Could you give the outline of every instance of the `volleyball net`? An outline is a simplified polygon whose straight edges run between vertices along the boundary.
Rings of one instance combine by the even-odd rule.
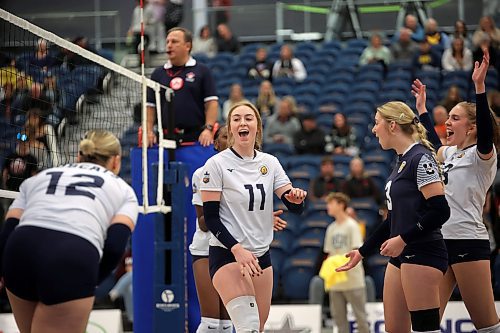
[[[131,180],[130,148],[137,145],[137,131],[139,126],[146,127],[146,91],[148,87],[155,91],[158,116],[161,112],[160,103],[160,84],[116,64],[108,53],[93,50],[84,37],[69,39],[52,33],[0,8],[0,164],[2,168],[2,183],[0,197],[15,199],[21,182],[38,171],[76,161],[79,142],[87,131],[94,129],[105,129],[114,133],[122,141],[123,151],[121,176],[126,180]],[[149,198],[147,187],[148,173],[146,131],[143,131],[142,176],[142,209],[144,213],[170,211],[170,207],[166,206],[163,199],[163,147],[176,147],[160,135],[164,132],[160,130],[158,172],[158,186],[156,198]],[[161,122],[157,125],[161,130]]]

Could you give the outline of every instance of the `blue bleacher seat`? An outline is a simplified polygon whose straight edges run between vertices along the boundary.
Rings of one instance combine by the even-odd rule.
[[[346,49],[347,48],[361,48],[363,49],[367,47],[369,43],[368,40],[364,39],[351,39],[347,41]]]
[[[316,273],[315,264],[314,260],[304,259],[296,259],[292,257],[286,259],[281,272],[281,280],[283,288],[283,296],[289,299],[300,300],[305,300],[308,298],[309,288],[309,282]]]
[[[377,102],[377,94],[373,93],[365,92],[357,92],[355,91],[350,94],[349,95],[347,101],[348,102],[346,106],[347,107],[355,103],[363,103],[369,106],[370,106],[374,107]]]
[[[382,81],[370,81],[372,80],[365,81],[358,78],[354,84],[351,89],[357,93],[364,92],[374,93],[378,93],[380,90],[380,82]]]
[[[259,43],[251,43],[246,45],[241,48],[240,54],[250,54],[255,55],[256,50],[261,47],[264,47],[264,45]]]
[[[406,80],[393,80],[389,81],[386,81],[382,86],[382,91],[387,92],[395,91],[399,91],[405,94],[406,96],[411,90],[411,82]]]
[[[347,84],[351,83],[354,79],[354,72],[349,69],[344,69],[336,68],[332,71],[336,73],[333,75],[327,76],[326,81],[326,85],[342,83],[347,83]]]
[[[339,41],[335,40],[331,40],[331,41],[324,42],[322,45],[322,49],[325,50],[341,50],[342,47]]]
[[[406,61],[393,61],[387,66],[388,72],[388,73],[400,71],[409,72],[411,72],[412,68],[412,64],[410,62]]]
[[[305,82],[300,85],[296,86],[294,90],[293,91],[294,96],[297,98],[300,96],[310,96],[315,97],[319,94],[321,87],[319,84],[313,83]]]
[[[292,95],[292,87],[287,85],[276,85],[278,86],[274,86],[274,91],[276,95],[276,96],[280,97],[280,98],[288,95]]]
[[[374,118],[376,111],[376,107],[375,109],[374,102],[375,98],[373,94],[369,94],[366,99],[370,101],[364,101],[362,96],[358,96],[362,94],[358,94],[353,96],[343,110],[343,113],[347,116],[360,113],[365,114],[370,120],[371,123]]]
[[[400,101],[404,102],[408,99],[409,95],[409,91],[408,93],[406,93],[402,91],[396,91],[392,90],[394,91],[385,91],[380,94],[378,98],[378,102],[381,104],[392,101]]]
[[[303,86],[308,84],[323,85],[326,80],[325,74],[322,74],[318,72],[311,72],[313,73],[308,73],[308,75],[304,81],[300,83],[299,87],[300,86]]]
[[[398,70],[396,71],[392,71],[388,72],[386,79],[386,81],[399,80],[403,81],[412,82],[412,74],[410,71],[406,71]]]
[[[384,71],[384,66],[379,62],[375,62],[377,63],[371,63],[363,65],[359,67],[359,72],[375,72],[380,74],[383,75]]]
[[[300,109],[304,109],[302,111],[315,113],[317,110],[316,108],[317,98],[312,96],[302,95],[296,95],[294,94],[296,98],[297,107]]]
[[[385,272],[386,268],[389,258],[376,253],[375,255],[369,256],[366,261],[368,273],[373,279],[375,283],[376,295],[377,299],[381,299],[383,294],[383,289]]]

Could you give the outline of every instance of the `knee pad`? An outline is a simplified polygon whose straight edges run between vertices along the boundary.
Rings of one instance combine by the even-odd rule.
[[[233,299],[227,303],[226,308],[237,333],[259,333],[260,324],[257,304],[254,296],[241,296]]]
[[[231,320],[220,320],[219,333],[232,333],[233,331],[233,325]]]
[[[489,327],[482,328],[477,330],[478,333],[500,333],[500,323],[498,323],[494,325]]]
[[[432,308],[434,309],[429,309],[414,311],[410,311],[412,328],[412,331],[417,332],[440,332],[440,321],[439,308]]]
[[[220,321],[220,320],[215,318],[201,317],[201,321],[196,331],[196,333],[215,333],[219,331]]]

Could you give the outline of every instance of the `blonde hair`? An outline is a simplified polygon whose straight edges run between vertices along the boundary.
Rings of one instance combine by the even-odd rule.
[[[90,162],[105,166],[109,159],[114,156],[121,156],[121,146],[119,141],[114,134],[106,130],[91,130],[86,133],[84,138],[80,142],[79,148],[80,162]]]
[[[253,110],[254,113],[257,120],[257,131],[255,140],[254,149],[260,150],[262,145],[263,135],[263,131],[262,120],[260,114],[258,110],[252,103],[248,102],[241,102],[232,106],[228,114],[227,120],[228,134],[228,138],[229,146],[234,146],[234,138],[231,131],[231,118],[233,111],[237,108],[244,106],[248,107]]]
[[[290,95],[286,95],[281,99],[281,103],[286,102],[289,104],[290,109],[291,113],[290,116],[292,116],[296,115],[298,110],[296,101],[294,97]]]
[[[477,110],[476,105],[475,103],[465,102],[461,102],[456,105],[460,107],[464,110],[469,123],[475,125],[476,123],[476,114]],[[499,141],[499,131],[498,124],[496,120],[496,118],[493,112],[490,107],[489,112],[492,121],[493,131],[493,144],[497,147],[498,147]]]
[[[412,137],[414,141],[420,142],[423,145],[430,150],[437,163],[437,158],[436,152],[432,144],[427,138],[427,132],[426,130],[410,107],[404,103],[399,101],[393,101],[384,104],[376,109],[377,111],[383,119],[389,122],[393,121],[400,126],[402,132]],[[440,174],[442,174],[441,168],[439,162],[437,164]]]

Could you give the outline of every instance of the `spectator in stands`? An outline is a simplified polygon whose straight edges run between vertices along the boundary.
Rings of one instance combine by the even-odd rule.
[[[397,41],[393,42],[390,48],[393,61],[401,61],[411,63],[414,56],[418,50],[418,44],[411,39],[411,30],[407,28],[401,28],[399,32],[399,37]]]
[[[45,112],[47,116],[46,122],[54,126],[59,125],[60,121],[63,116],[62,111],[58,108],[59,96],[59,89],[57,89],[57,85],[56,76],[49,71],[46,76],[44,80],[43,87],[41,94],[41,99],[45,104]]]
[[[294,137],[294,141],[295,151],[299,154],[321,154],[321,155],[325,153],[324,146],[325,148],[325,134],[322,129],[317,126],[315,115],[311,113],[307,113],[302,115],[302,126],[300,130],[296,133]]]
[[[31,108],[26,115],[26,121],[24,126],[24,130],[20,134],[26,134],[31,154],[37,158],[38,164],[38,168],[41,170],[54,166],[58,166],[58,154],[56,150],[55,136],[54,132],[49,130],[51,128],[45,122],[45,120],[42,115],[42,111],[38,108]]]
[[[255,63],[249,68],[248,73],[248,77],[252,79],[267,80],[271,81],[272,68],[272,64],[268,62],[267,57],[267,51],[265,47],[260,47],[256,50],[255,59]]]
[[[444,99],[438,103],[441,105],[447,110],[447,112],[451,111],[452,108],[460,102],[464,100],[463,99],[460,94],[460,91],[458,87],[454,85],[450,86]]]
[[[141,11],[140,0],[137,0],[132,15],[131,23],[129,29],[127,33],[127,38],[128,44],[132,45],[134,51],[140,54],[141,32]],[[144,49],[149,51],[152,46],[154,15],[153,7],[149,2],[145,2],[143,10],[144,34]]]
[[[310,184],[310,188],[309,192],[311,200],[325,199],[328,194],[332,192],[341,192],[342,188],[342,181],[335,177],[334,171],[335,171],[333,158],[326,156],[321,160],[320,168],[320,172],[319,176],[311,180]]]
[[[345,115],[341,113],[337,113],[334,115],[333,126],[330,135],[331,148],[327,146],[327,151],[332,152],[335,154],[344,154],[354,156],[359,152],[356,142],[357,138],[355,129],[348,124],[347,119]]]
[[[293,144],[293,137],[300,129],[300,123],[296,116],[297,108],[295,100],[292,96],[286,96],[280,101],[279,105],[278,112],[268,117],[264,131],[264,143],[282,143]]]
[[[490,41],[492,47],[498,50],[500,47],[500,29],[495,26],[495,22],[491,16],[483,16],[479,22],[479,26],[474,33],[472,39],[473,45],[477,48],[482,47],[482,42],[484,38],[484,33],[489,37]]]
[[[204,25],[200,30],[199,35],[194,38],[193,42],[193,46],[192,53],[194,54],[201,53],[206,55],[209,57],[214,57],[217,52],[217,45],[208,25]]]
[[[6,157],[2,171],[2,188],[11,191],[19,191],[19,187],[24,180],[36,174],[38,170],[38,162],[35,156],[30,153],[30,147],[26,137],[21,134],[16,145],[15,151]]]
[[[410,29],[411,33],[411,39],[416,42],[419,43],[423,40],[424,40],[424,31],[423,27],[419,24],[417,17],[411,14],[409,14],[405,16],[404,24],[404,28]],[[392,43],[396,42],[399,38],[399,33],[401,32],[398,32],[393,35]]]
[[[413,59],[413,67],[412,65],[414,71],[418,70],[431,71],[441,71],[442,63],[440,54],[432,48],[430,43],[426,39],[425,41],[420,42],[418,51],[415,55]]]
[[[259,91],[255,105],[259,111],[264,120],[269,116],[275,113],[275,109],[279,104],[279,100],[275,94],[271,81],[265,80],[260,85]]]
[[[3,122],[7,124],[11,124],[12,114],[13,116],[12,104],[14,100],[15,96],[15,86],[11,82],[7,82],[1,87],[0,96],[0,122]]]
[[[245,97],[243,91],[242,87],[239,83],[235,83],[231,85],[228,101],[227,99],[223,104],[222,112],[221,117],[222,115],[222,120],[224,123],[227,122],[227,117],[231,108],[238,103],[249,102]]]
[[[233,34],[228,25],[224,23],[222,23],[217,26],[217,48],[218,52],[224,52],[239,53],[240,49],[240,44],[237,38]]]
[[[426,41],[428,41],[432,48],[434,48],[441,54],[446,49],[450,47],[450,40],[447,34],[439,30],[438,22],[433,18],[429,18],[425,23],[425,29],[424,27]]]
[[[30,60],[30,64],[38,69],[42,69],[43,71],[47,71],[49,67],[53,66],[55,62],[55,59],[49,55],[49,51],[47,41],[44,39],[40,38],[37,42],[36,50],[34,56]]]
[[[388,65],[391,61],[391,53],[389,49],[382,43],[382,37],[379,33],[375,33],[371,36],[370,45],[366,47],[360,57],[359,64],[364,65],[372,63],[381,63],[384,67]]]
[[[483,49],[487,49],[490,56],[489,66],[497,69],[497,72],[500,68],[500,62],[498,58],[500,54],[500,51],[493,46],[491,41],[491,37],[486,33],[481,31],[478,35],[479,45],[473,52],[473,62],[480,62],[483,58],[484,54]]]
[[[472,69],[472,54],[471,50],[465,47],[463,38],[454,38],[451,44],[451,47],[445,50],[442,57],[442,66],[444,70],[449,71],[457,71],[461,70],[464,71],[468,71]]]
[[[30,108],[35,107],[41,107],[42,102],[41,97],[42,89],[43,87],[41,83],[36,82],[30,83],[32,84],[26,87],[26,81],[20,78],[17,84],[18,89],[17,90],[16,97],[12,106],[12,110],[14,111],[14,123],[20,125],[24,124],[26,117],[26,113]]]
[[[20,72],[17,68],[15,59],[9,59],[7,64],[2,65],[0,69],[0,84],[3,85],[10,83],[14,85],[15,88],[16,84],[18,76],[25,75],[25,74]]]
[[[465,21],[461,20],[457,20],[455,23],[455,29],[453,33],[449,36],[452,41],[457,38],[461,38],[464,42],[464,46],[469,49],[472,50],[472,44],[471,37],[469,34]]]
[[[347,333],[351,332],[350,325],[347,316],[347,304],[349,303],[356,319],[357,327],[357,331],[361,333],[366,333],[370,332],[365,309],[367,295],[366,294],[364,272],[363,266],[359,265],[346,273],[346,280],[332,285],[329,289],[330,311],[337,327],[339,333]],[[334,192],[327,195],[326,199],[328,215],[334,218],[334,223],[331,223],[326,230],[324,242],[323,251],[330,257],[334,256],[344,261],[346,252],[359,248],[363,242],[361,231],[357,222],[347,214],[346,209],[350,201],[349,197],[342,193]]]
[[[383,199],[380,192],[372,178],[365,173],[364,168],[364,163],[362,159],[358,157],[354,157],[350,162],[350,174],[346,180],[343,184],[342,188],[342,192],[349,196],[351,198],[372,198],[379,206],[383,206]]]
[[[300,82],[304,81],[307,76],[307,72],[303,63],[300,59],[294,57],[292,49],[290,45],[285,44],[281,47],[280,54],[280,58],[274,63],[272,71],[272,77],[275,78],[283,77],[287,77],[295,79],[295,81]]]
[[[445,144],[447,135],[445,122],[447,121],[448,117],[448,111],[445,107],[441,105],[438,105],[434,107],[432,112],[434,121],[434,128],[438,136],[443,144]]]

